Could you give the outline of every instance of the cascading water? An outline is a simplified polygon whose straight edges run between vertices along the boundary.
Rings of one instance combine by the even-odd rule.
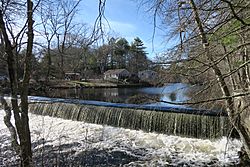
[[[225,137],[211,140],[207,139],[198,139],[155,133],[146,133],[141,130],[134,130],[103,125],[92,124],[80,121],[74,121],[29,113],[29,120],[32,143],[33,157],[34,166],[44,166],[48,167],[59,166],[97,166],[99,167],[114,166],[135,167],[140,166],[188,166],[193,167],[202,166],[206,167],[225,166],[230,167],[239,166],[239,158],[238,151],[240,151],[242,145],[240,141],[236,139],[228,139]],[[17,155],[12,151],[11,146],[10,134],[3,121],[4,111],[0,109],[0,167],[8,166],[13,167],[18,166],[19,159]],[[74,110],[76,114],[79,111]]]
[[[173,135],[177,135],[182,136],[200,138],[216,138],[224,136],[227,136],[231,128],[228,118],[225,116],[206,113],[202,114],[202,113],[197,112],[197,114],[189,113],[178,113],[174,112],[146,110],[143,107],[138,109],[134,108],[103,106],[97,106],[88,104],[61,102],[56,101],[52,102],[47,102],[37,102],[29,104],[29,111],[36,114],[43,115],[47,115],[67,119],[81,121],[98,124],[109,125],[117,127],[122,127],[132,129],[139,129],[143,130],[147,132],[155,132]]]

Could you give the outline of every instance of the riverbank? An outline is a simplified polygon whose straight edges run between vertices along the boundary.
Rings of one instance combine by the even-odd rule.
[[[127,88],[140,87],[153,86],[147,83],[136,83],[120,82],[122,81],[116,82],[112,82],[104,80],[99,80],[95,79],[97,80],[76,81],[64,80],[51,80],[48,82],[44,82],[34,83],[36,82],[31,83],[31,86],[33,89],[46,86],[44,87],[55,89],[62,89],[79,88]]]
[[[32,146],[35,166],[58,166],[62,165],[69,166],[153,166],[189,166],[193,167],[200,166],[237,166],[239,160],[237,152],[241,149],[241,144],[239,140],[235,140],[223,138],[214,140],[206,140],[180,137],[154,133],[146,133],[142,131],[119,128],[103,125],[99,125],[67,120],[45,116],[29,114],[30,120],[30,125],[32,140]],[[6,127],[3,123],[3,118],[4,112],[0,109],[0,166],[16,166],[18,161],[17,157],[11,149],[9,139],[10,135]]]

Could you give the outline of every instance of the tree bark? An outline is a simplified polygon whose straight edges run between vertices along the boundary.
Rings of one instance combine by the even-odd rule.
[[[21,90],[21,117],[23,129],[23,135],[24,137],[22,141],[20,138],[20,142],[22,154],[22,165],[25,166],[31,166],[32,164],[32,158],[31,139],[29,126],[28,109],[28,95],[29,83],[31,72],[31,63],[33,44],[34,35],[33,32],[33,22],[34,24],[33,17],[33,3],[31,0],[27,0],[27,10],[28,28],[27,37],[28,35],[27,48],[25,59],[24,73],[22,85]]]
[[[7,127],[9,130],[11,137],[11,142],[12,146],[16,152],[17,153],[21,152],[20,151],[20,146],[17,140],[17,133],[15,128],[11,121],[11,117],[12,113],[11,112],[11,108],[7,103],[2,94],[0,97],[1,104],[3,105],[4,109],[4,110],[6,114],[4,117],[4,122]]]
[[[246,107],[243,111],[240,107],[236,107],[236,103],[234,99],[232,98],[227,98],[226,101],[226,106],[228,115],[231,122],[239,134],[246,152],[249,158],[250,158],[250,132],[248,128],[244,122],[245,119],[249,120],[250,116],[250,114],[246,113]],[[202,42],[205,52],[207,58],[212,65],[212,68],[216,76],[221,89],[224,96],[229,97],[231,97],[232,93],[231,94],[229,90],[229,86],[226,83],[222,73],[219,67],[214,62],[214,60],[212,56],[209,52],[209,45],[206,34],[203,27],[202,22],[199,15],[198,10],[194,1],[195,0],[190,0],[190,4],[194,14],[195,19],[202,41]],[[245,118],[241,116],[243,115],[247,116],[246,115],[249,117]]]
[[[47,53],[48,52],[47,54],[48,58],[47,67],[48,65],[47,69],[48,67],[47,71],[45,81],[46,79],[46,83],[48,83],[50,79],[49,76],[50,78],[51,72],[51,66],[52,64],[51,55],[50,40],[48,40],[47,51],[48,49]]]
[[[33,42],[33,36],[34,38],[33,29],[33,4],[31,0],[27,0],[27,8],[28,30],[28,37],[27,50],[25,60],[25,64],[23,81],[21,87],[18,87],[17,68],[15,56],[13,52],[13,48],[9,39],[4,20],[3,12],[0,9],[0,28],[2,32],[5,45],[5,51],[7,55],[7,60],[9,76],[11,88],[11,104],[14,115],[15,124],[15,128],[9,124],[9,120],[11,115],[9,108],[6,108],[7,113],[6,118],[7,127],[11,130],[12,136],[12,140],[16,141],[14,133],[16,127],[17,134],[19,141],[20,149],[18,153],[21,159],[21,163],[20,166],[24,167],[28,167],[32,166],[32,159],[31,140],[29,127],[28,110],[28,91],[31,68],[30,62],[32,54]],[[17,95],[20,91],[21,99],[21,110],[19,109],[18,102],[18,97]]]

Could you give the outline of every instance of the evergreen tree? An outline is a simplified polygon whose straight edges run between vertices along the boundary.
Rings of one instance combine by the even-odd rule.
[[[136,37],[133,42],[132,42],[130,51],[129,62],[130,62],[129,67],[131,70],[131,72],[137,73],[139,71],[144,70],[148,68],[148,63],[147,54],[145,50],[147,48],[144,45],[143,41],[138,37]]]
[[[128,42],[125,38],[121,38],[117,40],[115,44],[115,48],[114,52],[116,64],[116,68],[126,68],[127,66],[127,60],[128,54],[130,47]]]

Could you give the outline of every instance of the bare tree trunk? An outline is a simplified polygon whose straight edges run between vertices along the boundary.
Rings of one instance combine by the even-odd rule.
[[[31,68],[30,62],[32,54],[33,42],[33,4],[31,0],[27,0],[27,8],[28,30],[28,37],[27,50],[25,60],[25,64],[23,82],[20,88],[18,87],[17,68],[15,56],[12,51],[13,49],[7,33],[2,11],[0,11],[0,27],[3,34],[5,45],[5,51],[7,54],[7,60],[9,76],[11,88],[11,101],[12,109],[14,114],[15,126],[19,141],[20,149],[16,149],[18,154],[20,155],[21,161],[21,167],[27,167],[32,166],[32,161],[31,140],[29,127],[28,110],[28,91]],[[10,109],[5,105],[5,110],[7,114],[5,118],[7,127],[11,130],[12,135],[12,139],[16,146],[18,144],[15,133],[14,126],[9,125],[9,121],[11,114]],[[18,103],[18,99],[17,95],[19,91],[21,95],[21,111],[19,108]]]
[[[237,88],[235,80],[233,77],[233,75],[230,75],[230,78],[231,84],[233,88],[233,90],[236,90]],[[229,56],[226,56],[226,60],[229,68],[229,72],[232,73],[232,69],[231,62]],[[224,44],[223,46],[224,52],[226,55],[227,51],[226,47]]]
[[[33,44],[34,35],[33,32],[33,3],[31,0],[27,0],[27,7],[28,27],[28,33],[27,31],[28,38],[26,55],[25,60],[24,74],[21,91],[21,118],[23,129],[23,133],[24,139],[20,141],[21,148],[22,152],[22,164],[25,166],[31,166],[32,162],[32,158],[31,139],[29,126],[28,109],[28,95],[29,83],[31,72],[31,63]]]
[[[241,110],[243,109],[236,108],[235,100],[232,98],[227,98],[226,101],[227,112],[229,116],[231,122],[235,128],[238,132],[243,143],[245,150],[248,155],[249,158],[250,156],[250,133],[244,121],[247,118],[242,117],[246,111]],[[223,94],[223,95],[227,97],[231,97],[233,93],[230,93],[229,88],[225,81],[223,77],[223,75],[219,68],[214,62],[212,55],[209,52],[209,45],[201,20],[199,16],[198,10],[194,1],[195,0],[190,0],[190,4],[194,13],[195,18],[201,38],[202,38],[202,42],[205,52],[206,56],[212,65],[213,63],[212,68],[216,76]],[[249,113],[248,115],[247,113],[248,118],[250,117]]]
[[[20,146],[17,140],[17,133],[15,128],[11,121],[12,112],[11,114],[11,108],[7,103],[2,94],[0,97],[1,102],[2,106],[3,104],[4,110],[6,114],[4,117],[4,122],[8,129],[9,129],[11,137],[11,142],[12,146],[16,152],[17,153],[21,152],[20,151]]]
[[[247,64],[243,67],[245,68],[242,68],[241,72],[242,76],[242,89],[249,89],[250,83],[249,65]],[[247,49],[247,46],[244,46],[242,49],[242,53],[241,51],[242,57],[242,61],[245,62],[249,61],[249,57]],[[238,35],[241,37],[241,42],[242,44],[246,43],[246,38],[244,34],[243,33]],[[243,27],[242,29],[244,29]]]
[[[48,82],[50,78],[49,78],[51,74],[51,67],[52,63],[51,56],[50,41],[48,41],[48,43],[47,47],[48,51],[47,50],[48,53],[47,54],[48,58],[47,65],[48,66],[47,69],[48,67],[46,77],[45,79],[47,83],[48,83]]]
[[[58,48],[60,59],[59,68],[60,66],[60,79],[63,79],[64,77],[64,61],[65,47],[65,39],[67,38],[63,37],[63,40],[61,46],[60,45],[60,37],[59,35],[61,34],[57,34],[57,42]]]

